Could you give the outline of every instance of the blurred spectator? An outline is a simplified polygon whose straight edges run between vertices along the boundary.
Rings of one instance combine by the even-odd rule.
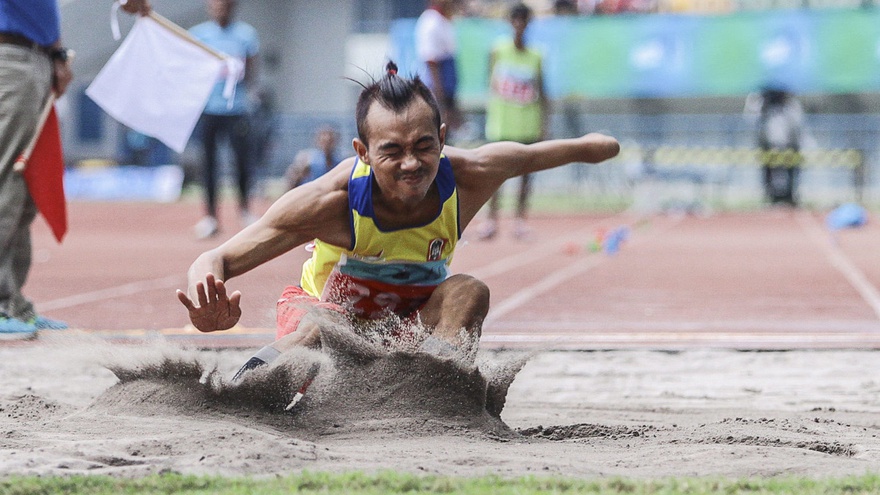
[[[322,126],[315,132],[315,148],[306,149],[299,152],[285,173],[289,189],[314,180],[323,175],[335,166],[339,162],[336,152],[339,136],[338,132],[332,126]]]
[[[249,116],[250,152],[250,160],[253,165],[252,170],[254,177],[252,182],[257,183],[265,180],[272,156],[272,152],[276,145],[278,122],[274,92],[267,88],[261,88],[252,92],[253,98],[252,108]]]
[[[514,31],[513,39],[504,40],[495,46],[490,56],[490,95],[486,110],[486,138],[491,141],[515,141],[528,144],[542,140],[546,133],[547,102],[543,88],[542,57],[539,52],[526,46],[524,34],[532,16],[532,10],[524,4],[517,4],[510,11],[509,19]],[[530,186],[530,174],[521,176],[514,229],[514,236],[519,239],[527,238],[528,232],[525,222]],[[498,226],[499,192],[496,192],[490,200],[488,218],[478,232],[478,238],[486,240],[496,237]]]
[[[210,20],[192,27],[189,33],[207,45],[241,61],[244,66],[243,74],[236,84],[232,97],[228,99],[224,95],[227,74],[215,85],[199,123],[204,151],[203,181],[205,189],[206,215],[195,227],[196,238],[203,239],[219,233],[217,214],[218,150],[219,138],[225,134],[232,148],[238,177],[239,202],[242,226],[247,226],[257,219],[249,210],[249,196],[251,173],[250,124],[248,116],[247,90],[256,80],[256,60],[259,47],[259,42],[256,30],[247,23],[232,20],[236,4],[236,0],[206,0],[206,7]]]
[[[641,13],[647,13],[656,12],[658,7],[656,0],[599,0],[596,5],[595,10],[596,15],[597,14]]]
[[[555,102],[556,111],[562,118],[562,126],[563,130],[559,138],[571,138],[578,137],[584,134],[581,123],[581,116],[584,106],[584,96],[574,93],[564,95]],[[579,15],[578,4],[573,0],[555,0],[553,7],[553,15],[557,17],[572,17]],[[583,163],[573,163],[568,166],[573,174],[574,184],[579,184],[585,180],[587,172],[587,166]]]
[[[451,21],[459,6],[459,0],[431,0],[428,7],[419,17],[415,27],[416,52],[419,59],[425,66],[427,77],[425,83],[432,90],[440,107],[442,120],[448,125],[448,132],[453,132],[463,123],[457,103],[457,92],[458,78],[456,66],[456,48],[454,27]]]
[[[122,155],[123,163],[129,165],[151,166],[164,165],[172,163],[172,159],[171,150],[159,140],[129,128],[124,128],[123,136]]]
[[[797,98],[787,90],[775,87],[765,87],[759,95],[753,94],[747,98],[745,111],[747,115],[756,115],[757,144],[761,151],[762,173],[765,197],[772,204],[785,203],[793,206],[797,206],[797,188],[800,169],[803,159],[800,152],[805,133],[803,108]]]
[[[579,14],[586,15],[590,15],[595,13],[598,4],[600,0],[577,0],[577,10]]]
[[[576,94],[564,95],[559,102],[559,112],[562,116],[565,130],[565,135],[560,137],[576,137],[582,135],[580,121],[580,116],[583,98]],[[572,0],[555,0],[553,7],[553,15],[557,17],[565,17],[576,16],[579,14],[577,4]]]
[[[561,16],[578,15],[578,6],[574,0],[556,0],[553,5],[553,15],[557,16]]]
[[[32,137],[38,132],[41,110],[53,92],[56,97],[64,94],[73,77],[69,59],[69,51],[61,45],[61,27],[58,0],[34,0],[22,1],[0,0],[0,84],[0,186],[0,338],[32,338],[37,330],[68,328],[65,323],[49,319],[37,314],[33,305],[22,293],[32,263],[31,225],[36,217],[37,209],[22,172],[13,169],[17,158],[27,147]]]

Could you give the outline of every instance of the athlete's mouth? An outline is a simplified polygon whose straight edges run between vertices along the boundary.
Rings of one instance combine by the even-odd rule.
[[[426,174],[421,172],[416,173],[412,173],[404,174],[398,176],[398,180],[402,182],[411,183],[417,183],[421,182],[424,178]]]

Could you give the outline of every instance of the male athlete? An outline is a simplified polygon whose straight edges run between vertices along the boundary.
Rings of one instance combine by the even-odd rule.
[[[433,95],[418,77],[410,79],[399,76],[393,61],[382,78],[363,88],[356,106],[357,137],[352,141],[356,156],[342,161],[330,172],[283,195],[259,220],[218,247],[200,255],[188,270],[188,292],[177,292],[194,326],[204,333],[228,329],[239,321],[241,292],[227,293],[225,282],[305,243],[314,242],[312,257],[303,264],[300,286],[287,287],[278,305],[276,342],[259,350],[236,375],[271,361],[295,346],[321,347],[318,327],[309,317],[308,305],[333,308],[356,320],[372,320],[393,314],[402,319],[420,323],[431,333],[422,349],[440,355],[451,354],[468,339],[476,342],[489,309],[489,290],[484,283],[466,274],[449,275],[449,264],[461,234],[489,198],[509,178],[575,162],[597,163],[615,156],[620,150],[615,138],[593,133],[577,138],[545,141],[527,145],[511,142],[492,143],[470,150],[445,146],[446,128]]]

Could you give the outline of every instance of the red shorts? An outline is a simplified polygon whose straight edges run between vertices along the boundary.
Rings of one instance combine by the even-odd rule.
[[[308,312],[313,307],[342,311],[341,306],[327,302],[322,302],[317,298],[307,293],[300,286],[289,286],[286,287],[277,303],[276,310],[276,340],[296,331],[302,319]]]
[[[314,307],[344,312],[343,306],[329,302],[324,302],[306,292],[299,286],[287,286],[283,292],[281,298],[277,301],[276,312],[276,340],[296,331],[304,316]],[[414,335],[410,327],[418,318],[418,312],[414,312],[405,317],[398,317],[387,329],[383,337],[387,345],[390,341],[410,338]]]

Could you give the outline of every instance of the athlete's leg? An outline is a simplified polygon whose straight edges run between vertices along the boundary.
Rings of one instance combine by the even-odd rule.
[[[318,320],[313,313],[307,312],[302,318],[297,326],[296,331],[291,332],[276,340],[271,346],[280,353],[283,353],[298,347],[305,347],[315,349],[321,348],[319,325]]]
[[[334,306],[323,303],[296,286],[289,286],[284,291],[277,304],[277,325],[275,342],[260,349],[240,368],[233,378],[236,382],[246,372],[252,369],[269,364],[284,353],[298,347],[306,347],[316,349],[320,347],[320,339],[319,324],[321,320],[317,316],[318,308],[332,309]]]
[[[272,343],[260,349],[238,370],[232,380],[237,381],[242,377],[244,373],[255,368],[269,364],[286,352],[294,349],[298,347],[304,347],[316,349],[320,347],[320,334],[318,325],[309,318],[304,317],[297,330],[286,335]]]
[[[428,338],[421,348],[426,352],[440,356],[458,356],[462,330],[468,331],[470,338],[477,340],[481,334],[482,326],[489,309],[489,289],[484,283],[473,277],[466,275],[456,275],[448,279],[438,287],[420,314],[422,322],[429,326],[433,326],[433,336]],[[508,389],[512,380],[501,380],[491,379],[487,382],[485,404],[486,410],[495,417],[499,417],[504,406]]]
[[[439,285],[420,312],[420,321],[432,330],[432,334],[438,338],[457,346],[461,344],[461,334],[462,330],[477,338],[481,335],[482,324],[489,310],[489,290],[485,283],[469,275],[459,274],[451,277]]]

